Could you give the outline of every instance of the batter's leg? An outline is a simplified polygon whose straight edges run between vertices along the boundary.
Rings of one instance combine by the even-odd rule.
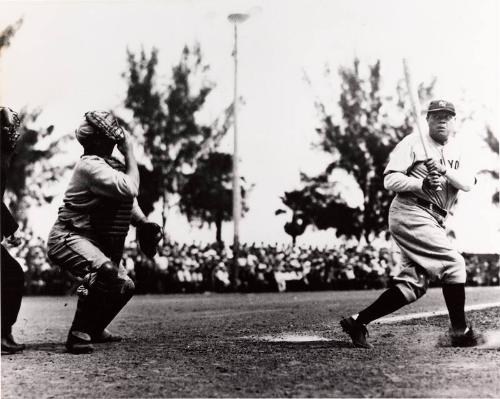
[[[404,266],[398,276],[394,278],[394,285],[383,293],[380,296],[376,301],[356,315],[342,319],[340,323],[343,330],[348,333],[353,343],[356,347],[369,348],[372,346],[366,340],[368,333],[366,325],[375,320],[394,312],[404,306],[415,301],[426,293],[428,282],[428,277],[422,269],[407,257],[403,254],[401,260]]]
[[[408,304],[408,301],[401,291],[401,290],[396,287],[391,287],[383,293],[380,296],[377,300],[358,314],[341,320],[340,324],[342,328],[350,337],[355,347],[366,348],[370,348],[373,346],[367,342],[368,332],[366,326],[369,323],[379,318],[391,313]]]
[[[442,290],[443,294],[448,311],[452,329],[456,331],[463,331],[466,329],[465,306],[465,284],[442,284]]]
[[[399,288],[395,287],[391,287],[382,293],[376,301],[360,312],[356,319],[359,322],[366,325],[375,320],[392,313],[401,308],[409,303]]]

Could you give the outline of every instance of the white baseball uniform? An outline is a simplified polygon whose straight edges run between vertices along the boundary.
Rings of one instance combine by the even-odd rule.
[[[401,249],[402,255],[402,272],[393,280],[409,302],[414,301],[426,292],[430,279],[439,278],[445,284],[465,283],[466,279],[465,263],[463,257],[453,248],[444,228],[444,222],[449,211],[455,203],[459,190],[468,191],[475,183],[473,167],[458,143],[451,138],[444,146],[427,137],[429,156],[439,161],[447,167],[446,177],[442,176],[441,191],[422,190],[422,182],[428,172],[424,163],[426,156],[419,135],[414,133],[404,138],[393,150],[384,173],[384,185],[387,189],[397,192],[389,210],[389,229],[394,239]]]

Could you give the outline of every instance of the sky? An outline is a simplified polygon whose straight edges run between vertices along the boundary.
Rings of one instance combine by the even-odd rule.
[[[126,50],[159,48],[159,84],[168,85],[172,66],[178,62],[183,45],[199,42],[206,62],[210,65],[209,76],[216,85],[200,118],[206,122],[215,119],[233,99],[233,28],[227,19],[228,13],[248,12],[251,17],[238,30],[239,66],[239,93],[246,100],[239,113],[240,171],[254,186],[249,199],[250,210],[241,222],[241,242],[290,242],[283,230],[287,215],[275,216],[274,211],[282,206],[280,194],[299,187],[299,172],[318,173],[328,164],[330,156],[313,148],[319,119],[313,103],[318,96],[334,106],[339,94],[338,80],[324,78],[327,66],[335,77],[339,66],[349,66],[357,56],[363,67],[380,59],[382,67],[382,90],[389,95],[403,75],[402,58],[408,59],[415,82],[429,82],[436,76],[435,96],[455,102],[459,113],[471,113],[474,118],[461,127],[459,134],[466,141],[480,168],[499,164],[483,147],[480,135],[487,123],[498,133],[499,105],[499,7],[496,0],[412,1],[380,0],[278,1],[167,0],[163,1],[0,1],[0,30],[23,16],[24,23],[0,59],[0,102],[16,109],[40,107],[43,111],[38,121],[40,125],[54,124],[58,134],[73,132],[86,111],[93,109],[116,109],[122,106],[126,88],[122,74],[126,69]],[[490,251],[499,243],[499,212],[488,203],[493,185],[483,176],[474,192],[463,195],[450,224],[456,230],[458,246],[463,250]],[[175,211],[169,215],[167,229],[172,239],[180,241],[212,241],[215,231],[188,225]],[[59,198],[37,215],[36,230],[44,237],[55,217],[64,192],[62,187]],[[328,246],[335,239],[331,231],[315,231],[310,226],[299,243]],[[223,238],[231,242],[232,226],[228,223],[223,225]],[[232,152],[231,131],[220,148]],[[160,221],[158,211],[151,218]]]

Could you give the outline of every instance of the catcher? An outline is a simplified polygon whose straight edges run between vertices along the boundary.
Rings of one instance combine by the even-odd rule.
[[[137,227],[137,235],[142,251],[151,258],[156,252],[156,247],[161,238],[161,228],[155,223],[149,222],[138,206],[139,174],[137,164],[128,133],[122,129],[113,115],[109,112],[95,111],[85,113],[85,119],[76,131],[76,138],[83,147],[84,152],[75,167],[55,224],[49,234],[48,243],[48,256],[51,262],[76,278],[81,284],[77,291],[79,296],[75,316],[68,335],[66,347],[71,354],[89,353],[93,351],[92,343],[121,341],[121,337],[109,332],[106,328],[134,294],[134,284],[121,263],[125,239],[131,224]],[[111,157],[115,144],[124,157],[125,165]]]
[[[1,349],[2,353],[10,354],[20,352],[25,348],[25,345],[16,343],[12,335],[12,327],[15,323],[20,309],[24,285],[24,274],[22,269],[18,262],[14,259],[2,245],[1,248]],[[13,235],[19,227],[3,200],[6,183],[7,173],[19,134],[19,129],[20,121],[17,113],[10,109],[5,107],[0,107],[1,152],[1,194],[2,198],[1,213],[1,232],[2,240]]]

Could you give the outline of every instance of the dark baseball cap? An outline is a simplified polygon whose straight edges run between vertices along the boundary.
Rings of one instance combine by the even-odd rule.
[[[451,102],[443,100],[434,100],[432,101],[431,101],[427,110],[427,114],[441,111],[445,111],[454,114],[452,115],[456,115],[455,109],[454,105]]]

